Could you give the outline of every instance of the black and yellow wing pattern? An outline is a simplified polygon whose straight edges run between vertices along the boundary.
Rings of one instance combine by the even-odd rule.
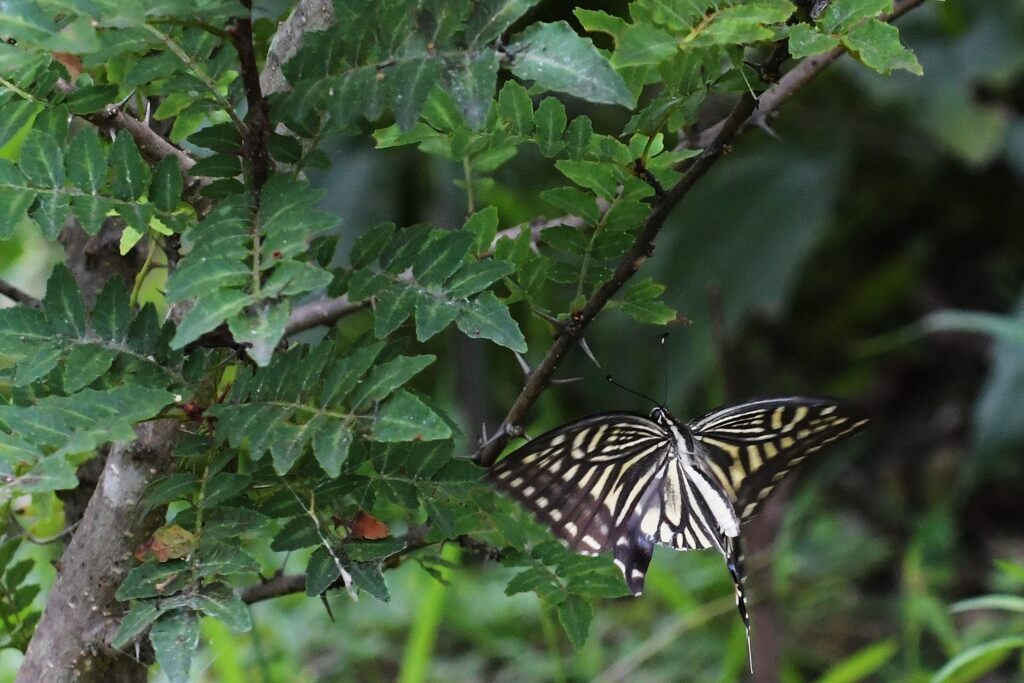
[[[640,595],[655,544],[682,550],[713,548],[722,554],[736,585],[737,606],[747,625],[739,528],[788,471],[812,453],[861,429],[867,421],[858,410],[840,401],[814,397],[789,397],[756,401],[717,409],[685,426],[660,406],[649,417],[623,412],[599,414],[571,422],[535,438],[494,465],[488,475],[497,488],[523,504],[574,551],[592,556],[610,549],[631,593]]]

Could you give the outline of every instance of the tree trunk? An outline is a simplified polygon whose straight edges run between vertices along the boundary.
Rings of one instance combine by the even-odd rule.
[[[112,650],[109,644],[117,630],[124,609],[114,595],[123,578],[132,565],[134,548],[154,532],[163,520],[162,509],[141,516],[141,499],[149,483],[169,470],[172,462],[170,453],[178,423],[169,419],[139,425],[136,441],[117,444],[111,448],[95,492],[87,507],[80,523],[59,564],[57,579],[17,677],[16,683],[87,681],[129,683],[147,681],[148,662],[137,662],[132,655]]]

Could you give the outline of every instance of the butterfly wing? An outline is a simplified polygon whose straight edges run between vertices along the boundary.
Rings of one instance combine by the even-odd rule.
[[[627,413],[607,413],[578,420],[538,437],[497,463],[488,475],[497,487],[527,507],[574,551],[591,556],[613,547],[615,560],[633,594],[640,595],[655,544],[663,544],[680,550],[714,548],[725,554],[725,537],[717,522],[715,505],[720,515],[730,504],[717,483],[704,473],[682,465],[676,456],[674,439],[666,429],[644,417]]]
[[[786,397],[744,403],[715,410],[689,424],[704,463],[729,495],[741,520],[749,519],[756,511],[757,507],[791,468],[827,445],[860,431],[868,421],[861,410],[845,402],[827,398],[811,397]]]

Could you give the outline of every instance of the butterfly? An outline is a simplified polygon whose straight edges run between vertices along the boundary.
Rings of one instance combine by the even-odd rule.
[[[594,556],[610,549],[631,593],[640,596],[655,544],[682,550],[713,549],[722,554],[734,583],[737,607],[749,635],[739,526],[751,517],[776,484],[797,464],[827,445],[861,430],[868,421],[858,408],[839,400],[816,397],[786,397],[766,399],[719,408],[689,423],[681,422],[659,405],[647,416],[624,412],[598,414],[573,421],[537,437],[496,463],[487,474],[496,487],[521,503],[577,553]]]

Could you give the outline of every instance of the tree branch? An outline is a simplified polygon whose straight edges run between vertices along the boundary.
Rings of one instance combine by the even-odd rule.
[[[8,298],[17,303],[20,303],[35,308],[41,307],[41,302],[37,299],[0,277],[0,294]]]
[[[240,60],[242,80],[248,105],[247,126],[242,144],[244,155],[251,165],[251,177],[254,193],[257,198],[270,173],[271,167],[270,155],[267,148],[267,143],[271,129],[268,104],[261,90],[260,76],[256,62],[251,17],[235,17],[228,31]],[[243,0],[244,5],[251,10],[251,1]]]

